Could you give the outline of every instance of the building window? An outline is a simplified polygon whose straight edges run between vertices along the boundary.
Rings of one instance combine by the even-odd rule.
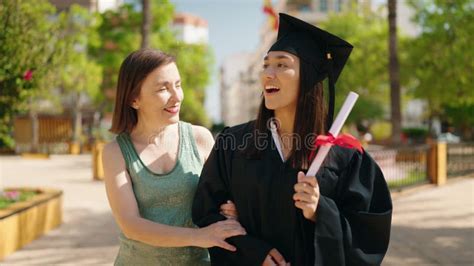
[[[328,10],[328,5],[327,0],[320,0],[320,11],[323,12],[327,12]]]

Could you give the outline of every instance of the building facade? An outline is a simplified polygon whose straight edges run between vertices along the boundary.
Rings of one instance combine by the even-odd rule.
[[[124,0],[49,0],[49,2],[55,6],[59,11],[68,10],[71,5],[76,4],[86,8],[92,12],[104,12],[110,9],[116,9],[124,3]]]
[[[256,50],[252,52],[248,58],[248,63],[245,69],[239,70],[240,74],[237,80],[232,80],[232,82],[225,82],[227,76],[224,74],[220,76],[221,104],[221,110],[223,123],[230,126],[245,122],[255,118],[262,98],[261,94],[262,90],[259,79],[259,74],[262,68],[262,60],[269,48],[274,42],[276,38],[277,32],[272,29],[273,23],[269,22],[262,25],[260,36],[260,43]],[[329,14],[334,13],[342,12],[347,9],[356,7],[362,9],[368,8],[386,17],[387,10],[384,2],[369,0],[280,0],[274,7],[276,13],[280,12],[284,12],[316,25],[327,19]],[[420,30],[410,21],[413,13],[408,6],[405,0],[400,0],[397,7],[397,22],[400,33],[410,36],[416,36]],[[419,102],[413,102],[407,112],[416,112],[416,117],[410,116],[410,124],[420,124]],[[232,65],[227,65],[223,64],[221,67],[221,73],[231,72]]]
[[[329,13],[337,13],[342,11],[349,7],[351,4],[362,5],[370,5],[371,0],[287,0],[286,8],[286,12],[307,22],[314,24],[318,24],[318,22],[326,20]]]
[[[244,69],[239,69],[239,74],[237,78],[230,81],[226,80],[229,76],[225,74],[234,71],[235,65],[229,64],[223,64],[221,67],[220,84],[221,98],[221,114],[222,120],[225,125],[231,126],[255,119],[262,99],[262,89],[260,83],[259,76],[262,69],[262,61],[271,45],[275,42],[277,35],[277,31],[273,29],[273,25],[270,20],[262,25],[260,32],[260,44],[255,50],[246,56],[247,64],[243,65]],[[273,6],[275,13],[284,12],[300,18],[312,23],[316,23],[325,19],[330,12],[339,12],[344,9],[350,0],[280,0]],[[240,57],[237,55],[229,58]]]
[[[247,115],[253,112],[247,109],[254,105],[252,104],[248,104],[250,100],[252,103],[252,91],[247,89],[247,86],[245,78],[249,76],[244,72],[248,71],[249,65],[253,55],[252,53],[242,53],[237,53],[229,57],[224,61],[219,70],[220,83],[221,115],[222,120],[225,121],[225,125],[236,125],[245,122],[245,119],[250,119]]]
[[[207,44],[209,40],[209,33],[208,24],[206,20],[195,15],[186,13],[176,13],[171,26],[174,32],[177,39],[186,43],[191,44]]]

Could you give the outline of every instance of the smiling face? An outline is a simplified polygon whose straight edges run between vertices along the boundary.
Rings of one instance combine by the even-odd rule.
[[[279,51],[271,51],[264,57],[263,70],[261,73],[261,79],[262,87],[264,91],[265,107],[271,110],[287,109],[295,111],[296,109],[297,99],[299,91],[300,67],[300,62],[298,57],[287,52]]]
[[[179,112],[181,103],[183,99],[183,92],[181,86],[181,80],[179,72],[175,63],[170,63],[157,68],[150,73],[143,82],[141,87],[139,96],[130,105],[137,110],[138,115],[138,119],[145,119],[145,121],[157,121],[164,124],[171,124],[179,121]]]

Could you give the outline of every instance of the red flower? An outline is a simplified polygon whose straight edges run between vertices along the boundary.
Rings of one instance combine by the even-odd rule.
[[[107,41],[104,43],[104,47],[105,49],[110,51],[115,50],[118,48],[118,45],[112,41]]]
[[[29,70],[28,70],[24,73],[23,78],[24,80],[29,81],[31,80],[33,75],[33,71]]]
[[[18,191],[6,191],[4,192],[3,193],[5,198],[9,200],[17,201],[18,200],[20,196],[20,192]]]

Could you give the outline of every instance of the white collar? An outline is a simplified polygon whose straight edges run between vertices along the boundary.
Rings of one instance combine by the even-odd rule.
[[[272,135],[273,140],[279,153],[282,160],[284,162],[286,161],[283,154],[279,135],[277,131],[277,127],[274,121],[271,121],[270,123],[270,127]]]

